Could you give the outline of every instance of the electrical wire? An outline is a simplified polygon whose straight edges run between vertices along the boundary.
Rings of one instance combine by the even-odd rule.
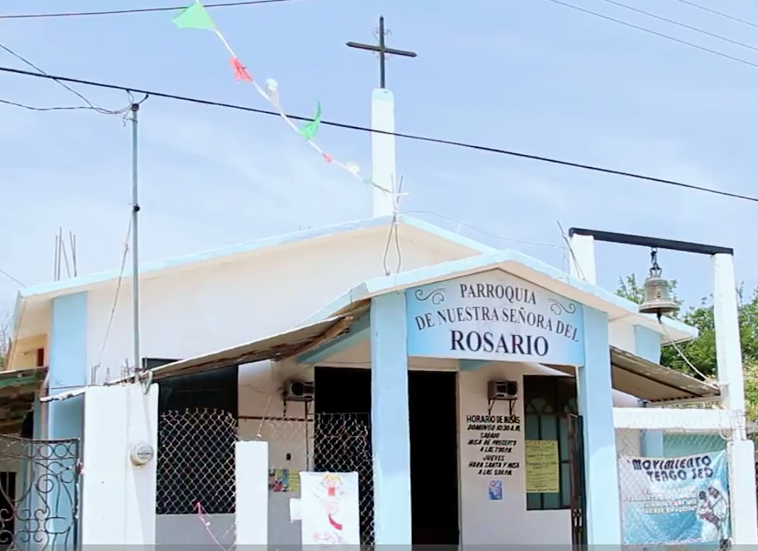
[[[689,0],[674,0],[714,15],[736,22],[755,28],[758,28],[758,24],[754,23],[750,21],[733,16],[696,3]]]
[[[558,219],[557,221],[557,225],[560,233],[565,244],[567,250],[576,269],[577,273],[581,280],[587,281],[587,278],[583,272],[581,264],[579,263],[572,246],[568,235],[565,231],[562,225]],[[571,265],[569,262],[569,274]]]
[[[687,183],[635,173],[549,157],[458,141],[406,133],[392,132],[351,124],[322,120],[321,125],[356,131],[394,136],[400,138],[491,153],[598,173],[629,178],[644,181],[726,197],[758,203],[758,197],[714,189]],[[278,112],[232,104],[153,91],[88,80],[42,74],[0,66],[0,73],[4,73],[65,82],[106,89],[143,94],[147,97],[151,96],[171,100],[279,117]],[[288,118],[301,121],[311,121],[311,118],[287,114]],[[547,0],[555,2],[559,0]]]
[[[42,107],[32,106],[14,102],[7,100],[0,99],[0,104],[3,104],[28,110],[40,112],[59,111],[84,110],[93,110],[88,106],[64,106]]]
[[[707,376],[700,371],[686,356],[682,351],[675,341],[669,334],[667,330],[665,325],[659,317],[658,321],[660,325],[663,332],[676,352],[689,368],[691,369],[698,375],[706,382],[712,382],[713,378]]]
[[[465,227],[473,231],[491,238],[525,245],[546,247],[559,250],[563,248],[557,245],[525,241],[499,235],[486,231],[456,219],[432,211],[420,210],[410,210],[406,211],[402,211],[401,214],[425,214],[435,216],[447,221],[454,223],[461,227]]]
[[[0,19],[36,19],[51,18],[118,15],[163,12],[181,10],[187,8],[186,4],[181,6],[163,7],[155,7],[128,9],[99,11],[77,12],[44,13],[32,14],[0,15]],[[304,0],[248,0],[244,1],[204,4],[205,9],[211,8],[234,7],[279,3],[284,3]]]
[[[749,49],[754,51],[758,51],[758,47],[753,46],[742,42],[731,39],[715,33],[671,19],[661,16],[652,13],[614,0],[601,0],[607,3],[644,15],[648,17],[684,28],[735,45]]]
[[[23,287],[25,286],[22,282],[4,270],[0,268],[0,275],[2,275],[8,279]]]
[[[618,19],[578,6],[559,0],[544,0],[568,8],[612,22],[653,35],[683,45],[697,49],[701,51],[740,63],[754,68],[758,68],[758,64],[750,61],[715,50],[684,40],[637,25]]]
[[[102,343],[100,348],[98,362],[92,366],[90,379],[94,384],[97,379],[97,370],[101,367],[104,355],[111,331],[117,308],[123,281],[125,275],[126,261],[128,257],[129,249],[129,241],[132,230],[132,217],[130,216],[124,241],[119,273],[116,283],[116,287],[111,308]]]
[[[393,199],[393,215],[391,220],[389,232],[382,259],[382,263],[384,270],[386,276],[390,276],[391,272],[388,266],[388,260],[390,248],[394,236],[394,242],[396,253],[396,273],[400,273],[402,266],[402,252],[399,238],[398,223],[400,200],[404,194],[402,192],[404,179],[401,175],[397,191]]]
[[[77,108],[79,109],[90,109],[102,114],[123,116],[129,112],[132,102],[124,108],[116,110],[108,110],[92,102],[83,95],[68,85],[62,80],[51,76],[36,65],[4,44],[0,43],[0,48],[33,69],[38,72],[40,76],[44,76],[49,78],[82,100],[87,105]],[[19,104],[15,104],[18,106],[40,111],[67,110],[77,109],[76,107],[48,108],[32,108]],[[2,103],[11,104],[11,102],[5,101]]]

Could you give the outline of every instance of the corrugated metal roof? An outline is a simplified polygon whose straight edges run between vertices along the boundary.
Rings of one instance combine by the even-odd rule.
[[[715,399],[719,397],[719,389],[716,385],[696,379],[690,376],[647,360],[615,347],[610,347],[613,388],[620,391],[650,402],[661,402],[707,398]],[[570,375],[574,374],[574,367],[556,366],[549,366]]]
[[[686,374],[660,365],[611,346],[611,363],[614,368],[613,372],[614,384],[618,386],[620,390],[652,402],[656,402],[683,399],[718,397],[720,393],[719,388],[714,384],[696,379]],[[630,390],[625,390],[621,386]]]
[[[170,377],[208,371],[232,365],[239,365],[269,360],[279,361],[295,356],[334,339],[348,330],[355,319],[355,315],[341,315],[316,323],[300,327],[290,331],[227,349],[167,364],[152,370],[153,380],[156,381]]]
[[[35,397],[43,384],[48,371],[47,367],[36,367],[28,369],[22,369],[0,372],[0,433],[7,434],[15,434],[20,430],[26,416],[33,408]]]

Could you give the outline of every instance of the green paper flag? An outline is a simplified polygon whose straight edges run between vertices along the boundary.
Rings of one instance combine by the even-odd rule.
[[[191,29],[215,31],[216,28],[212,20],[203,6],[200,2],[197,1],[185,9],[172,21],[178,28],[185,29]]]
[[[320,103],[321,102],[317,102],[317,108],[315,116],[313,120],[305,124],[299,128],[299,132],[305,139],[310,140],[316,135],[319,126],[321,122],[322,110]]]

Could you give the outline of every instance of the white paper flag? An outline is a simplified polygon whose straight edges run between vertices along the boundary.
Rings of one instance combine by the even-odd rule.
[[[302,545],[319,545],[323,546],[342,545],[360,545],[359,496],[358,473],[324,473],[300,472],[301,490]]]

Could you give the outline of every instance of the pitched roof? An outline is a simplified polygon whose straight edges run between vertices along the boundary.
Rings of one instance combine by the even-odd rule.
[[[139,270],[142,277],[174,269],[190,269],[211,261],[225,259],[240,255],[271,249],[318,239],[332,237],[355,232],[377,230],[387,227],[392,223],[392,217],[380,217],[336,225],[304,230],[245,242],[184,255],[166,258],[141,265]],[[121,273],[118,269],[84,275],[69,279],[25,287],[20,290],[18,295],[23,299],[34,297],[53,297],[82,291],[94,285],[118,279]],[[426,234],[431,238],[457,245],[479,253],[488,253],[498,250],[473,240],[412,217],[401,215],[397,218],[400,224]]]
[[[361,220],[283,234],[244,242],[194,253],[171,257],[141,264],[139,270],[141,280],[161,276],[172,271],[187,271],[206,266],[214,262],[226,262],[236,257],[299,245],[309,241],[333,238],[366,232],[386,232],[392,221],[392,216]],[[44,303],[56,297],[85,291],[97,286],[114,282],[122,275],[119,269],[82,275],[74,278],[24,287],[18,293],[15,306],[13,330],[14,339],[18,333],[21,313],[30,302],[36,304]],[[441,244],[456,246],[478,253],[489,253],[498,250],[494,248],[410,216],[399,215],[397,221],[405,229],[410,230],[412,235],[422,237]]]
[[[503,250],[451,261],[369,280],[348,291],[321,310],[305,320],[304,324],[351,312],[356,308],[365,307],[372,297],[391,292],[465,276],[486,271],[499,269],[531,282],[555,293],[608,314],[609,321],[628,318],[630,323],[646,327],[662,335],[663,343],[687,341],[697,337],[698,330],[679,321],[664,317],[661,324],[654,316],[639,313],[637,304],[601,287],[573,277],[546,263],[514,250]]]

